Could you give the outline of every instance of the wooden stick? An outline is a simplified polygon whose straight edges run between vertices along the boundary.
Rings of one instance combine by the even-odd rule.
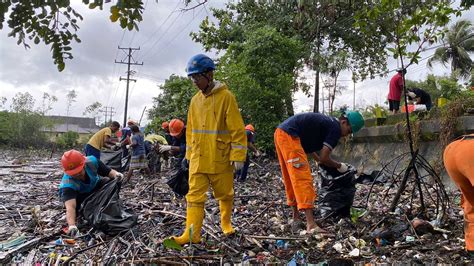
[[[25,170],[12,170],[11,172],[15,173],[30,174],[35,174],[40,175],[47,174],[47,172],[45,171],[37,171],[31,170],[33,171]]]
[[[20,164],[18,165],[0,165],[0,168],[20,168],[28,165],[23,164]]]
[[[278,240],[305,240],[308,238],[298,237],[281,237],[263,236],[249,235],[247,236],[256,239],[261,239]]]
[[[253,221],[265,212],[272,206],[273,206],[273,202],[272,202],[268,205],[266,206],[268,207],[266,207],[259,213],[255,216],[249,221],[246,221],[247,225],[250,226]]]

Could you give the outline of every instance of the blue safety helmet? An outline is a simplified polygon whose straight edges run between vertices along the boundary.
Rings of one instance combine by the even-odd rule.
[[[189,61],[187,65],[186,70],[188,76],[195,74],[204,73],[216,69],[215,65],[212,59],[207,56],[203,54],[199,54],[194,56],[189,60]]]

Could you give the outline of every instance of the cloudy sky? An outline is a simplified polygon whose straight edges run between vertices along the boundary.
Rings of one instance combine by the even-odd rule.
[[[139,24],[140,32],[122,30],[118,24],[111,23],[108,18],[109,14],[107,10],[90,10],[78,0],[72,0],[73,6],[84,16],[84,21],[80,22],[79,36],[83,42],[73,45],[74,59],[66,61],[66,69],[59,73],[52,61],[49,48],[44,45],[31,45],[32,49],[25,50],[23,46],[18,46],[15,39],[7,37],[8,28],[5,22],[0,34],[0,94],[8,99],[6,107],[8,110],[12,97],[18,92],[29,92],[35,97],[37,106],[41,105],[41,97],[44,92],[54,95],[59,99],[48,114],[53,115],[66,115],[66,93],[73,89],[77,92],[77,101],[70,107],[70,116],[81,116],[88,105],[97,101],[108,107],[114,107],[114,119],[123,122],[126,82],[118,79],[126,76],[126,65],[115,64],[114,61],[126,60],[125,54],[116,47],[140,47],[139,51],[134,52],[133,57],[139,63],[143,62],[143,66],[133,66],[134,76],[138,81],[130,85],[128,117],[139,121],[143,109],[152,107],[152,98],[160,93],[158,87],[170,74],[184,75],[185,64],[190,57],[202,51],[202,45],[193,42],[189,36],[189,32],[198,30],[199,24],[206,16],[211,16],[210,7],[224,7],[225,0],[209,0],[207,4],[187,12],[179,12],[184,7],[182,1],[170,0],[145,0],[144,20]],[[369,80],[356,84],[356,107],[384,103],[388,88],[389,76],[381,79]],[[427,74],[434,71],[436,74],[449,73],[439,65],[432,70],[426,69],[424,60],[419,66],[414,66],[408,74],[408,78],[416,80],[424,78]],[[295,95],[295,106],[298,111],[310,110],[313,99],[299,93]],[[348,104],[352,107],[353,97],[353,84],[349,81],[344,81],[349,88],[336,101],[336,105]],[[472,9],[462,16],[467,19],[474,19],[474,13]],[[396,61],[389,59],[389,69],[396,69]],[[350,80],[350,73],[343,73],[341,80]],[[314,80],[311,73],[306,73],[310,80]],[[147,122],[146,113],[142,121]],[[431,55],[427,52],[424,56]]]

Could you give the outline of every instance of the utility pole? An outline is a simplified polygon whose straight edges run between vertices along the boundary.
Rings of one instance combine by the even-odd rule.
[[[105,124],[110,120],[111,120],[114,114],[115,114],[114,107],[108,107],[106,106],[100,111],[103,112],[105,117],[104,124]],[[106,119],[109,118],[109,120]]]
[[[126,54],[127,59],[125,62],[124,60],[120,61],[115,60],[115,63],[123,64],[127,64],[128,67],[127,72],[127,77],[125,78],[120,77],[119,79],[120,81],[125,80],[127,81],[126,90],[125,104],[124,113],[124,118],[123,125],[126,125],[127,119],[128,103],[129,85],[130,81],[136,82],[136,79],[131,79],[130,77],[131,73],[130,66],[133,65],[143,65],[143,61],[142,63],[138,63],[132,58],[132,55],[133,51],[140,50],[140,48],[130,48],[132,47],[126,48],[121,48],[119,45],[118,49],[123,50],[128,50],[128,54]]]

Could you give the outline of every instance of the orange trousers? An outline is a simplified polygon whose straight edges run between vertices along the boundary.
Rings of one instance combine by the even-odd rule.
[[[462,193],[461,205],[462,205],[464,212],[464,228],[466,249],[470,251],[474,251],[474,134],[468,136],[464,136],[463,139],[457,140],[451,143],[446,147],[443,158],[444,160],[444,164],[448,174],[458,187]]]
[[[297,206],[298,209],[306,209],[313,208],[316,197],[315,189],[313,185],[313,179],[311,173],[311,169],[305,152],[304,151],[299,138],[291,136],[281,129],[277,128],[274,134],[274,140],[283,178],[287,200],[287,204],[290,206]]]

